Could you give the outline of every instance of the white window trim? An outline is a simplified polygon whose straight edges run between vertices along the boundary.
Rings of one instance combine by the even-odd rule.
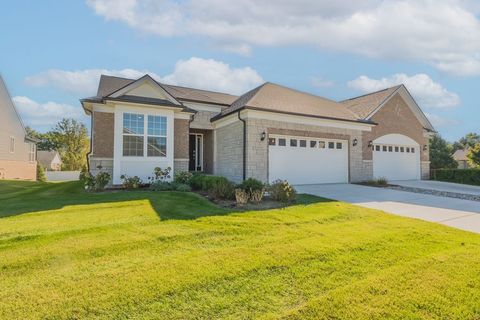
[[[13,154],[14,152],[15,154],[16,145],[16,141],[14,140],[16,140],[14,136],[10,136],[9,153]]]
[[[145,134],[146,139],[145,144],[146,148],[144,151],[146,157],[151,158],[166,158],[168,155],[167,147],[168,141],[168,136],[167,138],[168,132],[167,128],[168,124],[168,118],[164,116],[158,115],[145,114],[146,127]],[[149,137],[156,138],[165,138],[165,155],[155,156],[149,156],[148,153],[148,139]],[[160,117],[165,119],[165,127],[166,125],[165,131],[165,135],[150,135],[148,132],[148,117]]]
[[[144,157],[145,155],[145,147],[146,149],[145,140],[145,131],[146,133],[145,126],[145,114],[141,113],[131,112],[123,112],[122,115],[122,150],[121,152],[122,156],[127,158]],[[125,135],[126,136],[139,137],[143,137],[143,154],[142,156],[132,155],[125,155],[123,145]],[[125,114],[137,115],[141,115],[144,117],[143,122],[143,132],[142,134],[130,133],[126,133],[123,131],[124,127],[124,120]]]
[[[36,145],[34,143],[30,143],[29,156],[29,162],[34,163],[36,159],[35,154],[36,156],[35,148],[36,150]]]

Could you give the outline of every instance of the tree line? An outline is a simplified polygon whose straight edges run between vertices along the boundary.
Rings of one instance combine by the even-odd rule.
[[[50,151],[55,150],[59,152],[62,162],[62,170],[82,170],[87,164],[86,154],[88,153],[90,146],[90,142],[86,126],[82,123],[74,119],[68,118],[64,118],[55,125],[52,129],[45,133],[41,133],[31,128],[27,127],[27,134],[32,137],[39,139],[40,141],[37,145],[37,150]]]
[[[458,150],[465,150],[469,165],[474,168],[480,168],[480,135],[476,133],[468,133],[457,141],[450,143],[444,139],[437,133],[430,139],[430,153],[431,169],[438,169],[457,168],[458,164],[453,158],[453,154]]]

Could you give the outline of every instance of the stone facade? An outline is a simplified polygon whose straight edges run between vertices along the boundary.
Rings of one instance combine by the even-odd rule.
[[[114,113],[102,112],[93,112],[93,121],[92,144],[92,157],[107,158],[113,158],[114,134]]]
[[[96,158],[92,156],[90,156],[89,161],[89,169],[91,174],[95,176],[96,175],[101,172],[108,172],[113,178],[113,158],[110,159],[106,158]],[[109,186],[113,185],[112,184],[112,181],[110,181]]]
[[[429,180],[430,178],[430,161],[421,161],[421,179],[424,180]]]
[[[240,120],[220,128],[216,129],[216,155],[215,174],[223,176],[235,182],[240,182],[243,178],[243,124]]]
[[[174,173],[185,171],[189,171],[189,160],[187,159],[175,159],[174,162]]]
[[[190,128],[195,129],[205,129],[212,130],[213,126],[210,120],[213,116],[217,114],[217,113],[212,112],[208,111],[197,111],[193,117],[193,121],[190,124]]]
[[[260,138],[263,131],[269,134],[279,134],[312,137],[338,139],[347,140],[349,145],[349,178],[350,182],[358,182],[371,179],[373,172],[371,164],[364,162],[362,158],[362,144],[361,139],[362,131],[358,130],[344,129],[282,122],[278,121],[258,119],[247,119],[247,164],[246,177],[252,177],[267,182],[268,180],[268,138],[263,141]],[[356,138],[359,140],[357,146],[352,146],[352,141]]]

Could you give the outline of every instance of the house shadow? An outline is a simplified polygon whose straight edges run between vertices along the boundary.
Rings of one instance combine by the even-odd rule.
[[[61,209],[66,206],[103,204],[143,200],[147,200],[161,221],[174,220],[192,220],[208,216],[214,216],[225,215],[253,210],[268,210],[274,208],[230,208],[218,206],[199,194],[182,192],[159,192],[144,190],[127,191],[123,190],[110,190],[98,193],[89,193],[84,191],[81,183],[77,181],[56,183],[41,183],[16,181],[11,183],[3,181],[0,185],[0,219],[28,213]],[[297,201],[290,205],[306,205],[314,203],[336,201],[305,194],[299,196]]]

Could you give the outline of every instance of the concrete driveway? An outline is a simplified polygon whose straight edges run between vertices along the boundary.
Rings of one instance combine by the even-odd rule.
[[[369,208],[378,209],[390,213],[413,218],[439,223],[464,230],[480,233],[480,202],[415,193],[350,184],[328,184],[326,185],[303,185],[295,186],[299,193],[306,193],[328,198],[342,201]]]

